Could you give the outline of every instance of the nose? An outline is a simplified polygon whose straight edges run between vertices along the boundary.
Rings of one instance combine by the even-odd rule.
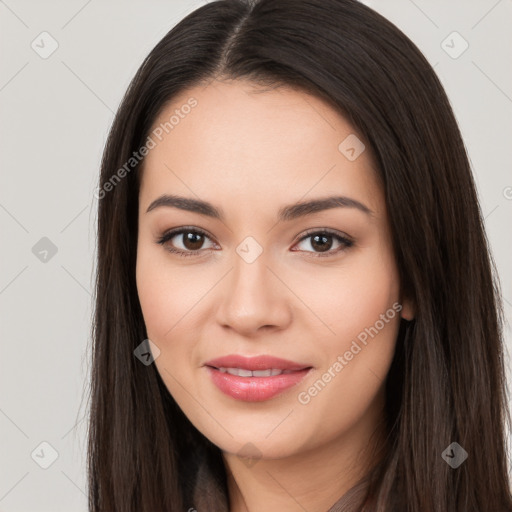
[[[264,254],[260,255],[254,262],[248,263],[242,258],[235,254],[233,268],[224,279],[223,285],[220,289],[219,304],[217,311],[217,321],[225,329],[231,329],[244,336],[255,336],[262,332],[285,329],[290,323],[292,318],[292,311],[290,299],[293,295],[284,283],[282,277],[277,277],[277,272],[269,267]]]

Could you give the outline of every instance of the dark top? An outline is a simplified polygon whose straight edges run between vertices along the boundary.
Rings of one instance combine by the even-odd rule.
[[[345,493],[340,499],[329,508],[326,512],[357,512],[362,503],[368,487],[368,477],[362,479]]]

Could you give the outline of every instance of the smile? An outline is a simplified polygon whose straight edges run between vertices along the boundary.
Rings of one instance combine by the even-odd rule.
[[[279,375],[292,373],[292,370],[271,369],[259,370],[255,370],[253,371],[241,368],[227,368],[221,367],[216,369],[223,373],[227,373],[241,377],[267,377]]]
[[[296,362],[268,355],[263,355],[248,357],[237,354],[232,354],[208,361],[203,364],[213,384],[224,394],[237,400],[252,402],[258,402],[269,400],[301,382],[313,367],[310,365]]]
[[[283,370],[277,369],[257,370],[253,371],[239,368],[218,368],[206,366],[206,369],[213,384],[224,394],[234,399],[249,402],[260,402],[269,400],[300,383],[312,369],[311,367],[298,370]]]

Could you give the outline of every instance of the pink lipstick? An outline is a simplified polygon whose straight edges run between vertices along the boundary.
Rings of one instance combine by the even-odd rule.
[[[236,399],[246,401],[263,401],[268,400],[297,384],[308,374],[312,367],[310,365],[298,363],[267,355],[252,357],[246,357],[235,354],[205,362],[205,366],[214,384],[225,394]]]

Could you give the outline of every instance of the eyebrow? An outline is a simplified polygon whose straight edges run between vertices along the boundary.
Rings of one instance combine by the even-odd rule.
[[[289,221],[325,210],[340,207],[355,208],[370,216],[374,215],[373,211],[361,202],[345,196],[330,196],[328,197],[315,199],[305,202],[301,202],[285,206],[278,210],[278,221]],[[164,194],[153,201],[149,206],[146,212],[147,213],[159,207],[172,207],[196,213],[223,221],[225,220],[225,215],[221,209],[206,201],[174,195]]]

